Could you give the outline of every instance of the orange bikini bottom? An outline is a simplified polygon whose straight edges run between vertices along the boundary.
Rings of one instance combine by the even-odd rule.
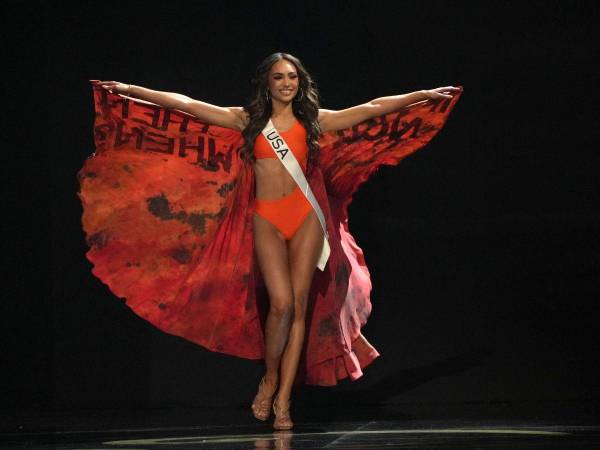
[[[268,200],[264,199],[255,199],[255,213],[267,220],[277,228],[287,240],[291,239],[302,224],[308,213],[312,210],[312,206],[298,186],[288,195],[277,199]]]

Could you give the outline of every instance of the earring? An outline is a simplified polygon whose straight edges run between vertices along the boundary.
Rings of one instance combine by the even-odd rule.
[[[267,101],[270,101],[270,92],[268,88],[267,89],[265,92],[265,96]]]
[[[294,101],[296,101],[298,102],[302,100],[303,96],[303,92],[301,88],[299,90],[299,95],[298,93],[294,99]]]

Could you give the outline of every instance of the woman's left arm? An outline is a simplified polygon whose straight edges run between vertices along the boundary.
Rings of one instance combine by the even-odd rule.
[[[348,128],[363,121],[395,111],[405,106],[421,101],[429,99],[446,98],[452,98],[452,94],[457,92],[461,89],[451,86],[427,90],[422,90],[400,95],[377,98],[366,103],[345,109],[336,111],[323,109],[319,109],[319,120],[322,132],[333,131]]]

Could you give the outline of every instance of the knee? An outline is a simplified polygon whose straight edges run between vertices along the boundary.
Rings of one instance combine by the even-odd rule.
[[[295,320],[304,320],[306,313],[307,304],[308,300],[308,291],[303,291],[301,292],[294,292],[294,316]]]
[[[294,317],[294,307],[291,301],[271,301],[269,313],[275,316],[281,320],[288,321],[292,321]]]

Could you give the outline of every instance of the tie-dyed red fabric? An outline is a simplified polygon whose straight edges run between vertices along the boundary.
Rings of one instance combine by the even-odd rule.
[[[83,208],[82,223],[90,249],[86,255],[93,266],[92,272],[138,315],[163,331],[184,338],[210,350],[250,359],[264,359],[264,326],[268,309],[268,298],[254,255],[252,228],[254,181],[253,168],[239,157],[237,150],[243,142],[240,132],[204,123],[183,112],[166,109],[150,103],[114,94],[94,85],[93,94],[96,114],[94,132],[96,152],[87,159],[78,174],[80,185],[79,195]],[[307,179],[325,215],[330,238],[331,254],[324,271],[316,270],[309,298],[305,345],[295,383],[330,386],[347,377],[354,380],[362,376],[362,369],[380,355],[360,332],[371,312],[371,280],[363,253],[348,230],[347,208],[356,189],[382,164],[394,165],[429,142],[443,126],[462,92],[462,88],[451,100],[423,101],[341,131],[327,133],[320,139],[321,149],[318,162],[309,169]]]

